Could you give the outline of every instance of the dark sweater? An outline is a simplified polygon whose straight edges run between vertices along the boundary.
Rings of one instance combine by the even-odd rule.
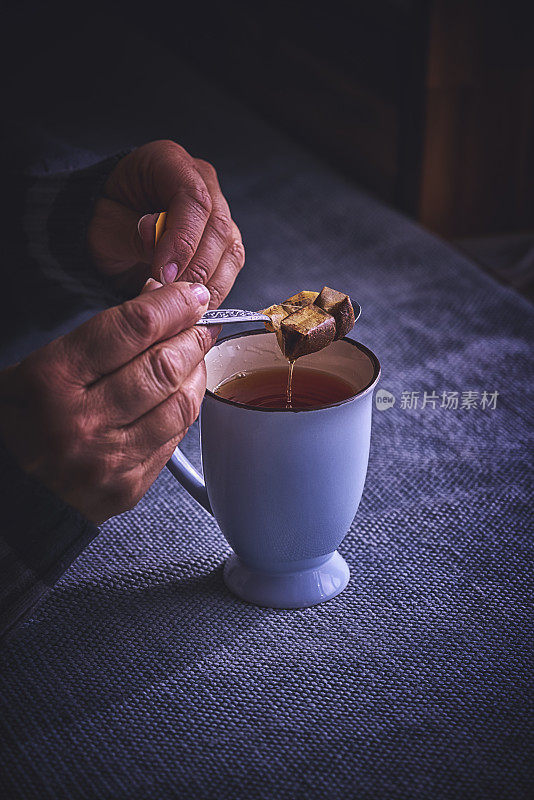
[[[119,154],[84,169],[35,177],[20,176],[14,194],[22,211],[11,228],[15,235],[8,249],[11,275],[15,275],[20,290],[5,293],[2,319],[7,333],[24,324],[24,314],[41,313],[46,320],[50,314],[60,314],[59,303],[90,307],[93,301],[110,303],[118,299],[92,266],[86,250],[86,232],[93,205],[108,174],[123,154]],[[0,635],[2,639],[24,619],[98,532],[97,527],[19,467],[11,454],[0,441]],[[11,301],[22,294],[20,284],[28,280],[42,283],[42,291],[31,294],[41,298],[39,308],[14,308]]]

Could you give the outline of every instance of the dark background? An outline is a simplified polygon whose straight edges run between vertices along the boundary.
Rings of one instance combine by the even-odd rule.
[[[528,250],[534,225],[534,60],[532,3],[483,2],[479,0],[386,0],[346,3],[333,0],[325,4],[293,3],[161,3],[142,6],[118,2],[111,6],[21,3],[8,12],[3,28],[7,118],[17,120],[16,135],[11,127],[7,170],[35,155],[37,134],[53,120],[56,130],[98,112],[112,129],[119,98],[114,77],[131,60],[158,81],[158,73],[137,43],[140,35],[168,50],[335,166],[347,177],[441,235],[461,243],[493,237],[513,237],[518,257]],[[180,115],[180,75],[176,78],[176,96],[168,98]],[[139,96],[139,114],[146,98]]]

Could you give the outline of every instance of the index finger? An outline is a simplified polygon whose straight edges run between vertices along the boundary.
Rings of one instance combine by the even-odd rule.
[[[202,285],[179,282],[164,286],[154,291],[145,293],[129,301],[100,313],[57,341],[58,345],[65,350],[73,373],[80,382],[87,385],[114,371],[134,358],[157,342],[167,339],[189,328],[202,316],[209,303],[209,291]]]
[[[203,178],[193,164],[180,162],[176,164],[174,179],[167,178],[167,190],[161,191],[161,201],[167,210],[164,232],[158,239],[155,249],[152,272],[153,278],[160,279],[162,267],[174,262],[178,267],[177,278],[183,273],[196,251],[211,213],[212,201],[210,193]]]

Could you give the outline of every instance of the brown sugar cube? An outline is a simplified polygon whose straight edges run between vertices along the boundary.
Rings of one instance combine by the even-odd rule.
[[[355,318],[352,304],[348,295],[344,294],[325,286],[317,297],[314,302],[315,305],[334,317],[336,325],[336,331],[335,340],[342,338],[353,328],[355,322]]]
[[[310,354],[321,350],[334,340],[336,333],[336,325],[333,317],[315,305],[309,305],[284,318],[281,324],[281,335],[283,342],[283,354],[291,361],[301,356]]]
[[[284,345],[281,330],[281,321],[292,312],[283,307],[281,304],[276,304],[264,309],[259,312],[268,316],[269,320],[264,322],[266,330],[270,332],[275,332],[279,347],[283,354],[284,351]]]
[[[300,309],[312,305],[314,301],[318,296],[318,292],[304,290],[282,302],[282,306],[288,315],[294,313]]]
[[[295,310],[313,304],[319,293],[311,291],[304,290],[283,301],[283,307],[288,306],[295,307]]]
[[[280,329],[281,320],[288,315],[289,311],[283,308],[282,304],[276,304],[268,307],[269,308],[262,309],[260,313],[267,315],[269,317],[269,321],[264,322],[267,331],[271,332],[275,332]]]

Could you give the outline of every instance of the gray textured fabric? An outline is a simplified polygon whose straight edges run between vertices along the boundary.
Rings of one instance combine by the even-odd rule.
[[[215,162],[247,247],[247,264],[227,304],[257,308],[304,288],[319,288],[325,283],[351,293],[364,309],[353,335],[376,352],[384,367],[380,385],[398,398],[393,409],[375,413],[368,476],[359,512],[340,550],[351,566],[351,582],[338,599],[299,612],[252,608],[231,597],[222,584],[221,568],[229,550],[213,520],[164,472],[135,510],[110,521],[0,657],[2,704],[0,724],[3,747],[0,784],[4,796],[26,798],[201,798],[207,800],[439,799],[526,800],[533,788],[528,710],[528,607],[530,486],[529,423],[531,307],[512,291],[501,287],[441,241],[365,195],[249,115],[191,78],[190,84],[201,100],[193,131],[166,127],[166,132]],[[499,391],[496,409],[401,409],[402,391]],[[195,429],[184,448],[199,463]],[[126,142],[110,141],[109,152]]]

